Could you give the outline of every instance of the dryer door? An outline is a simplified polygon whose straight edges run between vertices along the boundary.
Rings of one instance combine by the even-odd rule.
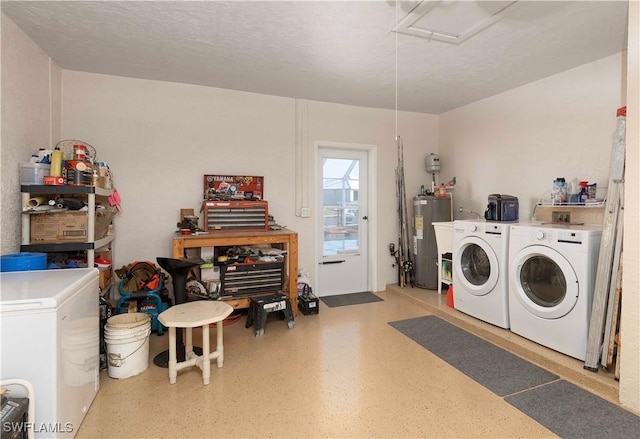
[[[534,245],[523,249],[511,258],[509,271],[511,290],[519,302],[530,312],[539,317],[547,319],[555,319],[563,317],[571,311],[577,302],[579,294],[579,284],[575,272],[565,257],[555,250],[544,246]]]
[[[491,292],[495,287],[497,283],[499,275],[499,266],[497,257],[494,250],[486,241],[474,236],[469,236],[460,240],[454,254],[453,268],[456,272],[456,280],[462,283],[461,287],[468,293],[478,296],[483,296]]]

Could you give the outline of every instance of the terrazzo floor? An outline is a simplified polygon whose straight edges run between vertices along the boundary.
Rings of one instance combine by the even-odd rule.
[[[319,315],[298,315],[295,328],[291,329],[274,314],[269,317],[263,337],[255,337],[252,329],[245,328],[245,318],[224,327],[225,360],[223,369],[212,366],[210,384],[204,387],[200,370],[194,367],[179,371],[176,385],[169,384],[168,371],[153,365],[153,356],[167,348],[168,336],[150,335],[150,366],[139,375],[121,380],[109,378],[106,370],[101,373],[100,389],[77,433],[76,438],[245,438],[252,437],[305,438],[328,437],[351,438],[393,437],[538,438],[558,436],[390,326],[387,322],[434,314],[521,356],[613,402],[617,400],[617,383],[609,374],[584,371],[580,362],[527,341],[509,332],[478,321],[446,306],[445,296],[434,291],[390,286],[387,291],[375,293],[385,301],[330,309],[321,302]],[[201,346],[199,333],[194,331],[194,343]]]

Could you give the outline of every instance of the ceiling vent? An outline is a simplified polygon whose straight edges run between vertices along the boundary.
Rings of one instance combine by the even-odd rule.
[[[501,18],[509,7],[517,2],[512,0],[508,1],[476,1],[442,0],[423,0],[401,20],[393,30],[400,33],[453,44],[459,44],[492,25]]]

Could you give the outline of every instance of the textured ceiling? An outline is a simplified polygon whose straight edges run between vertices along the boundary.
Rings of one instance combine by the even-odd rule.
[[[519,1],[494,25],[459,45],[454,45],[391,32],[394,27],[419,1],[396,3],[392,1],[111,1],[1,1],[2,10],[62,68],[113,75],[202,85],[274,95],[371,107],[405,110],[438,114],[510,89],[622,51],[626,48],[627,1]]]

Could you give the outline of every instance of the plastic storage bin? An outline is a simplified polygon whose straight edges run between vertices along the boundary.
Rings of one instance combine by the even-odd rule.
[[[22,185],[44,185],[44,176],[50,175],[50,164],[34,163],[27,162],[25,163],[21,163],[19,169],[20,177],[20,181]]]

